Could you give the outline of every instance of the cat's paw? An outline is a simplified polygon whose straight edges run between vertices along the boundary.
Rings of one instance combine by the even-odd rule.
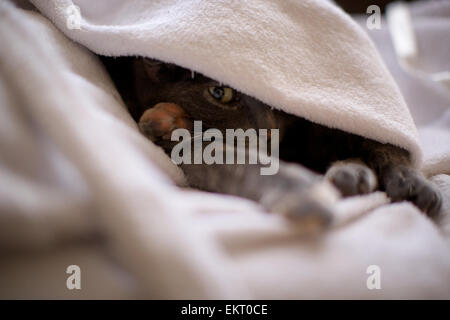
[[[141,132],[148,138],[154,142],[162,140],[170,140],[172,132],[176,129],[182,128],[185,129],[192,130],[192,122],[184,110],[179,105],[172,103],[159,103],[154,106],[146,110],[141,117],[138,124]]]
[[[339,161],[333,164],[327,172],[325,176],[341,193],[342,197],[355,196],[353,195],[366,194],[372,192],[377,188],[377,179],[375,174],[372,169],[371,169],[361,162],[350,160],[348,161]]]
[[[394,203],[395,202],[406,200],[412,202],[421,210],[431,217],[437,216],[441,207],[442,201],[440,192],[436,186],[425,178],[422,174],[411,168],[403,166],[397,166],[387,169],[383,174],[383,188]]]
[[[291,221],[300,224],[304,230],[312,233],[323,230],[330,226],[333,220],[333,214],[332,205],[338,200],[339,195],[336,189],[330,184],[326,182],[317,182],[306,190],[296,192],[293,190],[287,192],[278,198],[271,206],[271,211],[275,212],[284,216]]]

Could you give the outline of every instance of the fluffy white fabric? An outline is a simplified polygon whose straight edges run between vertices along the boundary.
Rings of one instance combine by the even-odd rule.
[[[442,174],[432,177],[444,193],[443,228],[438,227],[408,203],[390,204],[382,193],[339,201],[335,206],[336,226],[318,239],[304,238],[301,229],[288,223],[280,217],[263,213],[257,205],[239,198],[178,189],[172,182],[183,183],[183,176],[160,149],[141,136],[101,64],[90,51],[65,37],[64,2],[35,2],[43,10],[53,14],[60,30],[40,14],[15,8],[8,2],[0,2],[0,106],[0,242],[2,258],[0,265],[0,298],[257,298],[450,298],[450,252],[449,248],[450,186],[449,175]],[[266,70],[266,63],[245,62],[260,71],[259,86],[244,87],[227,68],[236,68],[240,61],[230,62],[213,70],[200,69],[220,60],[204,62],[198,57],[186,66],[222,80],[264,99],[276,98],[278,107],[289,107],[278,102],[286,92],[278,80],[292,90],[292,81],[301,87],[317,109],[329,102],[347,101],[342,107],[365,98],[350,85],[336,81],[346,79],[380,102],[402,102],[392,108],[409,116],[396,89],[368,40],[344,14],[326,2],[310,1],[304,9],[327,25],[336,18],[336,28],[329,37],[316,30],[312,39],[318,39],[312,59],[322,53],[330,59],[325,49],[340,51],[353,67],[351,74],[320,68],[322,74],[303,74],[310,82],[306,89],[301,82]],[[147,12],[142,8],[117,1],[108,1],[108,15],[100,16],[104,2],[95,2],[97,10],[85,10],[90,2],[78,2],[85,20],[83,27],[93,28],[70,31],[70,37],[80,42],[85,34],[99,34],[89,45],[118,47],[126,53],[135,21],[124,12],[140,9],[141,27],[146,27]],[[73,263],[82,268],[82,291],[67,291],[65,268]],[[381,269],[381,290],[368,290],[366,285],[368,265],[378,265]],[[290,2],[274,3],[273,9],[286,17],[288,24],[304,13],[289,9]],[[416,144],[412,125],[405,130],[397,142],[415,152]],[[230,51],[249,59],[245,44]],[[371,73],[389,83],[363,82]],[[367,52],[371,58],[361,71],[361,52]],[[122,18],[121,25],[112,29],[104,24]],[[359,127],[359,109],[355,108],[353,128]],[[304,101],[298,89],[290,92],[296,101]],[[321,48],[323,37],[338,46]],[[154,12],[164,26],[164,9]],[[401,127],[387,125],[385,132],[395,133]],[[377,95],[366,91],[368,87],[382,88]],[[113,33],[120,35],[121,42],[113,44]],[[268,36],[261,29],[254,32],[260,37]],[[274,68],[286,68],[282,59]],[[313,17],[308,16],[307,21],[316,26]],[[186,58],[196,52],[183,51]],[[362,40],[361,48],[351,45]],[[253,37],[245,32],[240,39]],[[383,122],[374,119],[375,128]],[[171,53],[174,62],[179,53]],[[305,30],[315,29],[304,23]],[[314,69],[304,61],[304,68]]]

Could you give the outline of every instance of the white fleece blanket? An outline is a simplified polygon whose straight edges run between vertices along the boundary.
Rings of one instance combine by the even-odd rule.
[[[409,150],[418,164],[421,157],[414,126],[400,94],[370,41],[347,16],[327,3],[319,1],[304,2],[302,11],[292,2],[261,2],[250,16],[247,6],[229,5],[211,13],[210,1],[202,10],[198,2],[157,2],[142,8],[144,2],[134,1],[135,6],[117,1],[99,2],[77,1],[83,17],[81,30],[70,30],[65,27],[66,7],[71,1],[34,1],[35,5],[52,19],[59,29],[38,13],[15,8],[8,2],[0,3],[0,102],[0,247],[2,251],[0,267],[0,297],[83,298],[319,298],[450,298],[450,254],[447,224],[440,228],[408,203],[390,204],[382,193],[339,201],[334,208],[337,216],[335,227],[321,238],[303,238],[301,228],[294,227],[280,217],[263,213],[257,205],[239,198],[178,189],[172,181],[182,183],[183,175],[157,147],[141,136],[101,64],[89,50],[70,40],[63,33],[96,52],[112,54],[143,54],[179,64],[223,81],[268,103],[316,121],[402,146]],[[202,16],[224,35],[231,31],[216,18],[218,14],[235,22],[238,16],[250,18],[247,28],[230,37],[209,39],[211,30],[189,29],[190,22]],[[65,286],[65,268],[72,264],[80,265],[82,272],[82,291],[68,291]],[[450,181],[449,175],[441,174],[433,177],[445,195],[443,218],[449,217]],[[369,290],[366,285],[369,265],[378,265],[381,271],[381,290]],[[274,38],[271,48],[279,48],[293,34],[299,34],[289,46],[284,47],[286,58],[257,40]],[[298,28],[279,39],[279,34],[270,32],[272,22]],[[200,47],[182,46],[174,35],[182,31],[197,32],[183,40]],[[208,55],[216,45],[231,56]],[[168,3],[170,15],[184,21],[180,26],[166,17]],[[261,61],[249,52],[262,47]],[[296,53],[301,54],[300,69],[292,60]],[[236,76],[238,69],[249,70],[240,79]],[[324,107],[331,118],[323,118]],[[309,45],[307,49],[299,49],[300,44]],[[267,28],[252,28],[261,23]],[[158,42],[146,43],[149,38]]]

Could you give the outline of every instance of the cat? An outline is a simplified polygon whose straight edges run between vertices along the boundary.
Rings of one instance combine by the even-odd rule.
[[[339,130],[326,127],[275,109],[256,99],[207,77],[176,65],[142,57],[110,58],[102,57],[103,61],[130,112],[144,135],[165,150],[169,155],[176,142],[171,140],[171,133],[179,127],[192,131],[194,120],[201,120],[204,130],[215,127],[224,133],[226,129],[279,129],[279,172],[274,175],[261,175],[257,164],[180,164],[190,186],[198,189],[244,197],[259,202],[268,212],[275,212],[323,227],[329,225],[332,220],[331,211],[324,196],[314,188],[325,179],[338,190],[343,197],[369,193],[378,189],[386,192],[387,196],[394,202],[406,200],[411,202],[430,217],[436,217],[441,206],[441,196],[437,187],[411,166],[408,152],[391,144],[385,144]]]

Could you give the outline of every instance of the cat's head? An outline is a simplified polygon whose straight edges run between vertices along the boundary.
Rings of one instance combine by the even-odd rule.
[[[198,73],[194,73],[187,69],[171,64],[146,58],[137,58],[134,67],[136,95],[138,99],[139,107],[134,116],[136,120],[147,109],[161,102],[169,102],[181,106],[191,120],[201,120],[204,129],[215,128],[220,130],[241,128],[245,130],[249,128],[260,129],[267,129],[280,128],[280,111],[274,110],[269,106],[249,96]]]

